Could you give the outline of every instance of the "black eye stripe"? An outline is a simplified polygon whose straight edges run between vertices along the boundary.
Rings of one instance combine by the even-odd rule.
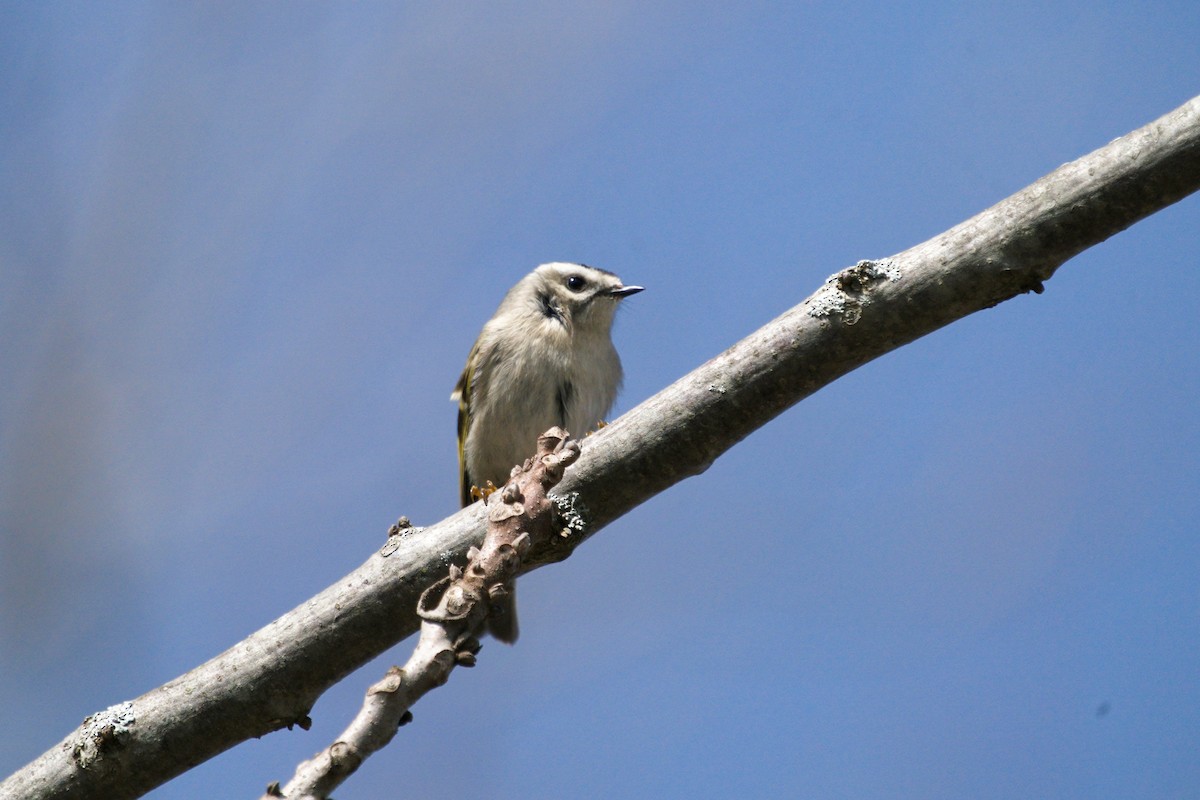
[[[564,322],[563,312],[558,301],[548,293],[539,293],[538,298],[539,303],[542,312],[545,317],[556,320],[560,322]]]

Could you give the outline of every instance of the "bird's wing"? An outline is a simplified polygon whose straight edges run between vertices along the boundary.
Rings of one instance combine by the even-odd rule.
[[[464,448],[470,423],[470,401],[472,386],[472,368],[476,361],[478,342],[473,346],[466,365],[449,399],[458,401],[457,431],[458,435],[457,447],[460,472],[460,498],[463,508],[471,503],[471,481],[467,471]]]

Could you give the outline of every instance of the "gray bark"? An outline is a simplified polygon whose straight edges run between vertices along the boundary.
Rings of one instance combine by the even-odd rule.
[[[964,316],[1041,287],[1067,259],[1200,188],[1200,101],[1199,97],[1155,121],[1058,170],[949,231],[890,258],[861,263],[835,275],[811,297],[584,441],[583,455],[559,487],[559,493],[577,492],[580,530],[555,546],[531,552],[524,569],[561,559],[602,527],[680,480],[704,471],[719,455],[790,406],[866,362]],[[398,535],[354,572],[207,663],[142,696],[99,713],[36,760],[0,784],[0,798],[134,798],[244,740],[290,725],[304,725],[315,700],[339,679],[417,630],[418,596],[484,538],[483,506],[476,504],[437,524]]]

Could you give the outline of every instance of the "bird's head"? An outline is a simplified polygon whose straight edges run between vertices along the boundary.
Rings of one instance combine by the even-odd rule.
[[[619,300],[643,290],[642,286],[625,286],[614,273],[585,265],[561,262],[552,262],[540,266],[524,280],[540,313],[549,318],[557,320],[574,333],[609,333]]]

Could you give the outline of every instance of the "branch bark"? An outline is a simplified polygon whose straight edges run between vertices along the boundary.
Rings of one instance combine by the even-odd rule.
[[[553,428],[538,438],[537,451],[501,490],[487,498],[488,528],[482,547],[468,550],[466,569],[451,567],[448,575],[424,591],[417,608],[422,621],[418,642],[404,668],[392,667],[383,679],[370,687],[360,713],[336,741],[308,761],[301,763],[286,786],[271,784],[262,799],[287,798],[294,800],[323,800],[369,757],[390,742],[399,727],[411,719],[410,707],[426,693],[446,683],[455,665],[474,666],[486,619],[497,613],[507,613],[511,606],[501,601],[510,594],[521,560],[531,547],[571,532],[562,528],[550,489],[560,482],[566,468],[578,458],[581,447],[559,428]]]
[[[574,493],[580,526],[575,535],[532,550],[521,569],[562,559],[602,527],[682,479],[703,472],[716,457],[787,408],[864,363],[962,317],[1041,287],[1067,259],[1200,188],[1200,97],[1066,166],[943,234],[887,259],[862,262],[831,277],[814,295],[587,439],[582,456],[557,489],[560,494]],[[309,708],[330,685],[418,629],[417,597],[484,538],[484,507],[476,504],[431,527],[400,532],[354,572],[207,663],[138,698],[94,715],[63,741],[0,785],[0,798],[133,798],[244,740],[307,721]]]

